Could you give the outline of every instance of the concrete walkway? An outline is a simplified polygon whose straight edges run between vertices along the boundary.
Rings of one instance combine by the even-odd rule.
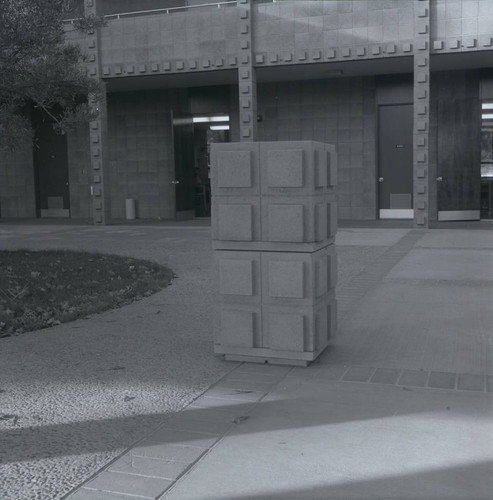
[[[113,455],[100,458],[112,461],[83,483],[90,471],[78,475],[82,484],[69,495],[70,500],[142,498],[189,499],[282,499],[286,498],[381,499],[490,499],[493,488],[493,314],[491,297],[493,290],[493,233],[488,230],[433,230],[349,228],[338,231],[340,334],[318,361],[306,369],[252,364],[233,365],[213,358],[211,344],[201,343],[203,359],[213,359],[216,378],[211,375],[206,383],[214,384],[182,411],[162,411],[153,428],[144,424],[141,439],[126,449],[113,449]],[[156,232],[167,237],[177,229],[160,228],[120,227],[104,229],[117,241],[117,231],[139,231],[146,249]],[[70,238],[63,237],[57,229],[46,233],[47,238],[61,238],[48,244],[61,245],[75,238],[81,244],[99,228],[69,228]],[[164,313],[184,306],[193,295],[179,294],[172,303],[170,294],[160,307]],[[182,331],[176,324],[176,335],[200,321],[210,329],[206,312],[203,317],[187,321]],[[10,229],[0,225],[0,246],[21,245],[18,233],[14,245],[2,231]],[[203,229],[180,229],[183,252],[198,233],[187,239],[186,231],[207,231]],[[144,303],[129,305],[146,317],[151,313]],[[156,381],[147,391],[166,390],[166,380]],[[52,498],[33,488],[30,496],[5,498]],[[15,466],[37,458],[21,454]],[[172,254],[181,246],[162,246]],[[11,339],[10,344],[16,344],[28,336]],[[204,280],[202,291],[207,293],[208,281]],[[146,421],[136,412],[135,421]],[[124,314],[127,307],[110,314]],[[205,244],[201,249],[210,257]],[[186,367],[193,372],[193,362]]]

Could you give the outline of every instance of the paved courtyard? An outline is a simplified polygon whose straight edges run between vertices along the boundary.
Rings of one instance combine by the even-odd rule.
[[[0,499],[59,499],[70,493],[70,500],[142,498],[211,499],[357,498],[490,499],[493,488],[493,403],[493,308],[493,233],[488,229],[413,230],[409,228],[342,227],[336,240],[339,259],[339,335],[317,362],[304,369],[228,362],[212,356],[210,276],[211,256],[210,228],[203,225],[115,226],[104,227],[0,224],[0,248],[66,248],[106,252],[150,259],[168,265],[178,276],[172,286],[138,303],[68,324],[0,341],[0,414],[16,415],[16,419],[0,420]]]

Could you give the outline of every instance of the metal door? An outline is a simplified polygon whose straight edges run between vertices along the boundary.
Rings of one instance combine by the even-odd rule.
[[[193,115],[180,112],[173,112],[172,116],[173,132],[174,160],[175,176],[172,182],[175,186],[175,218],[178,220],[190,219],[194,218],[195,212],[195,175]]]
[[[378,113],[378,141],[379,145],[378,154],[378,182],[379,218],[413,219],[413,106],[409,104],[397,105],[379,106]]]

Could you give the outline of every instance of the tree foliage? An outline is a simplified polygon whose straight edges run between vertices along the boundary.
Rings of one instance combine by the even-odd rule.
[[[64,134],[72,125],[95,118],[95,112],[89,102],[89,96],[97,100],[101,90],[100,83],[95,79],[88,76],[82,64],[84,57],[79,46],[67,42],[66,36],[67,26],[63,24],[64,19],[76,17],[78,4],[71,0],[0,0],[0,150],[13,150],[23,137],[32,133],[29,111],[30,107],[38,108],[51,117],[57,130]],[[86,17],[78,20],[67,28],[88,31],[102,23],[99,19]]]

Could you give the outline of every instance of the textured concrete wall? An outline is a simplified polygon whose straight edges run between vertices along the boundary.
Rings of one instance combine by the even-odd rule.
[[[15,153],[0,154],[0,217],[36,217],[35,190],[32,143],[30,139],[27,139],[20,144]]]
[[[432,0],[430,4],[431,16],[431,23],[432,51],[436,53],[482,50],[491,50],[493,46],[493,2],[489,0]]]
[[[133,198],[137,200],[138,214],[139,218],[174,218],[174,186],[170,183],[174,178],[174,168],[172,146],[171,110],[187,110],[186,91],[154,91],[143,93],[117,93],[108,95],[108,173],[110,182],[111,218],[125,218],[125,198]]]
[[[315,59],[319,52],[319,59],[323,58],[325,48],[346,48],[345,57],[357,56],[366,57],[379,54],[368,53],[367,44],[398,43],[411,42],[413,38],[413,2],[398,0],[383,1],[367,0],[359,0],[354,2],[340,1],[321,1],[313,0],[302,2],[284,2],[257,4],[255,13],[256,19],[254,48],[257,53],[265,53],[265,64],[276,62],[270,59],[271,54],[284,52],[287,56],[290,52],[295,60]]]
[[[214,6],[198,10],[194,9],[184,12],[178,12],[117,19],[110,19],[107,26],[101,29],[101,61],[105,77],[173,72],[178,71],[221,69],[236,66],[240,47],[238,36],[238,13],[235,7],[224,7],[219,9]]]
[[[245,50],[253,51],[249,62],[261,66],[388,58],[416,54],[420,49],[415,38],[415,33],[431,35],[430,50],[434,53],[493,50],[493,6],[491,0],[434,0],[429,3],[409,0],[304,0],[253,4],[251,29],[244,31],[245,19],[241,18],[242,5],[218,8],[214,6],[170,13],[110,19],[107,26],[101,30],[100,40],[102,73],[105,78],[154,74],[217,70],[239,67],[244,64]],[[76,33],[70,36],[86,50],[88,44]],[[247,48],[243,45],[245,33],[252,37],[252,46]]]
[[[338,156],[339,177],[338,182],[338,210],[340,219],[374,219],[376,215],[376,158],[375,143],[376,123],[375,80],[371,76],[366,78],[340,79],[264,84],[259,84],[258,99],[259,113],[262,117],[259,127],[259,139],[269,141],[308,140],[319,141],[336,145]]]

